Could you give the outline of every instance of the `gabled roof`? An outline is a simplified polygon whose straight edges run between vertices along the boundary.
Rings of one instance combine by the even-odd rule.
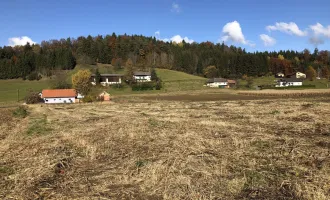
[[[234,80],[229,80],[228,78],[227,82],[228,80],[228,83],[232,84],[236,84],[236,81]]]
[[[227,79],[221,78],[211,78],[213,79],[208,79],[208,83],[221,82],[227,82]]]
[[[100,74],[102,78],[103,77],[119,77],[124,75],[121,74]],[[93,74],[90,76],[94,77],[97,75]]]
[[[295,78],[282,78],[277,81],[281,82],[303,82],[303,79]]]
[[[70,97],[75,97],[77,96],[76,91],[75,89],[58,89],[50,90],[52,89],[47,89],[42,91],[42,98],[56,98],[63,97],[61,98]]]
[[[134,75],[137,76],[151,76],[151,73],[149,72],[141,72],[137,71],[139,72],[134,72]]]

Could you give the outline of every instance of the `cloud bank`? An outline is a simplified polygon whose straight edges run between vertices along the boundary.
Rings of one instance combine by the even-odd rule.
[[[26,45],[27,43],[31,44],[35,44],[37,42],[32,41],[32,39],[26,36],[21,36],[23,37],[17,37],[9,38],[8,41],[8,45],[13,47],[15,46]]]
[[[165,42],[172,42],[179,43],[183,42],[183,40],[187,43],[192,43],[195,41],[191,39],[190,39],[187,37],[181,37],[180,35],[176,35],[170,38],[166,38],[162,39],[160,35],[160,31],[156,31],[155,34],[154,34],[157,40],[161,40]]]
[[[270,25],[265,28],[269,31],[278,31],[286,33],[291,35],[302,36],[300,37],[308,35],[307,34],[307,32],[305,31],[300,30],[296,23],[292,22],[288,23],[282,22],[278,22],[274,25]]]

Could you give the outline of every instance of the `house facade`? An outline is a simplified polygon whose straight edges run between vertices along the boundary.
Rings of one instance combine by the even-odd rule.
[[[297,86],[302,86],[302,81],[303,81],[302,79],[294,78],[282,78],[277,80],[277,84],[274,86],[279,87]]]
[[[44,101],[44,102],[48,104],[57,103],[75,103],[75,100],[77,96],[76,90],[74,89],[60,89],[48,90],[48,89],[42,91],[41,97]]]
[[[103,86],[107,86],[116,84],[120,84],[122,83],[122,79],[123,75],[119,74],[101,74],[100,77],[101,81],[100,79],[100,84]],[[96,76],[94,73],[91,77],[91,83],[94,85],[96,85]]]
[[[211,78],[213,79],[209,79],[207,82],[207,86],[210,87],[224,88],[228,88],[228,81],[227,79],[219,78]]]
[[[133,77],[136,82],[150,82],[151,80],[151,73],[149,72],[134,72],[134,73]]]
[[[297,72],[287,75],[287,78],[292,78],[301,79],[305,79],[306,78],[306,74],[305,74],[301,72]]]

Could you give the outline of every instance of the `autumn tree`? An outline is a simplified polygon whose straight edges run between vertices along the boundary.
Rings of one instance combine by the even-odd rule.
[[[283,60],[285,59],[283,55],[279,54],[278,57],[278,59]]]
[[[86,95],[89,91],[91,86],[90,81],[91,76],[91,72],[88,70],[79,70],[77,73],[72,76],[72,80],[73,88],[74,88],[79,92]]]
[[[134,68],[132,60],[130,58],[126,61],[125,68],[125,78],[127,82],[131,85],[134,80]]]
[[[218,72],[217,68],[213,65],[211,66],[209,66],[204,69],[204,76],[208,78],[213,78],[217,76],[217,72]]]
[[[315,69],[311,66],[310,65],[306,71],[306,75],[308,79],[312,81],[315,80],[316,76],[316,74],[317,74]]]
[[[327,66],[323,66],[325,67],[322,67],[321,72],[322,77],[328,79],[330,78],[330,72],[328,67]]]

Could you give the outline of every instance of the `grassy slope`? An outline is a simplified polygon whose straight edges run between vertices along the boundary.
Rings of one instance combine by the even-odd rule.
[[[17,100],[17,91],[19,88],[20,98],[21,100],[25,97],[26,93],[30,90],[36,91],[40,91],[45,88],[49,88],[48,82],[47,80],[33,81],[25,81],[21,79],[15,79],[11,80],[0,80],[0,102],[4,102],[15,101]]]

